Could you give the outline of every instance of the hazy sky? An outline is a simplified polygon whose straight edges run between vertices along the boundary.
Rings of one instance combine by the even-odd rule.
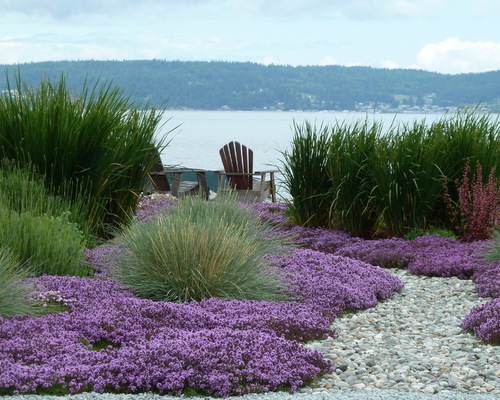
[[[0,64],[13,64],[36,61],[93,59],[98,60],[150,59],[215,61],[248,61],[265,64],[310,65],[358,65],[391,68],[415,68],[446,73],[481,72],[500,69],[500,0],[143,0],[0,0]]]

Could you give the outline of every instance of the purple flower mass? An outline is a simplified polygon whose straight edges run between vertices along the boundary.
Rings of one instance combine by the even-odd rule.
[[[117,246],[104,246],[86,251],[87,260],[96,272],[94,278],[45,276],[29,280],[36,287],[32,297],[43,302],[63,303],[69,311],[39,317],[21,316],[7,319],[0,317],[0,394],[39,393],[45,389],[58,388],[74,393],[86,391],[152,392],[180,394],[190,387],[201,394],[225,396],[285,389],[292,392],[333,368],[320,352],[305,349],[303,342],[337,336],[329,324],[342,312],[376,306],[379,300],[388,298],[404,286],[399,279],[380,267],[408,267],[411,272],[436,276],[457,276],[463,279],[474,277],[479,294],[491,296],[500,293],[499,264],[480,265],[479,258],[483,243],[463,243],[453,239],[429,235],[409,241],[400,239],[378,240],[363,240],[339,231],[296,227],[284,215],[285,206],[266,203],[256,205],[255,215],[288,231],[301,246],[287,256],[268,255],[285,280],[291,300],[284,302],[208,299],[199,302],[181,303],[158,302],[137,298],[111,278],[116,258],[124,250]],[[462,326],[475,332],[479,339],[496,343],[500,341],[500,302],[496,299],[474,309],[464,318]],[[175,206],[175,199],[161,197],[141,202],[136,218],[145,223],[158,213]]]
[[[70,307],[71,311],[37,318],[22,317],[0,320],[0,388],[9,389],[14,393],[32,392],[57,385],[65,386],[72,393],[90,390],[100,392],[111,390],[130,392],[152,391],[178,394],[188,387],[218,396],[275,390],[282,386],[294,391],[318,375],[331,369],[331,363],[323,359],[321,353],[305,349],[297,340],[328,337],[335,334],[328,328],[329,321],[324,315],[296,302],[276,303],[208,299],[199,303],[167,303],[135,298],[112,280],[66,277],[45,276],[32,280],[40,293],[57,293],[62,302]],[[99,351],[93,349],[93,345],[104,343],[108,346]]]
[[[500,344],[500,298],[496,298],[484,304],[475,307],[462,319],[461,327],[467,330],[473,330],[476,336],[483,341],[495,344]]]

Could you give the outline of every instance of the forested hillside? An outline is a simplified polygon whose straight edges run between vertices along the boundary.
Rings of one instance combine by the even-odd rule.
[[[78,90],[86,79],[111,81],[133,96],[134,100],[149,101],[152,106],[172,108],[260,110],[264,109],[349,110],[373,108],[383,111],[421,109],[438,111],[444,107],[459,107],[481,104],[493,111],[498,111],[500,94],[500,71],[471,74],[447,75],[425,71],[401,69],[378,69],[367,67],[318,66],[301,66],[297,67],[273,65],[266,66],[253,63],[213,62],[190,62],[151,60],[131,61],[89,61],[42,62],[16,65],[0,65],[0,90],[6,90],[8,75],[11,85],[15,87],[15,74],[19,71],[23,80],[35,86],[43,77],[58,78],[64,73],[68,86]]]

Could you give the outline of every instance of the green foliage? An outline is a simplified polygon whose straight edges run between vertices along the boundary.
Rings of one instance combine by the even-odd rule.
[[[212,297],[233,299],[276,300],[284,299],[282,283],[276,273],[271,270],[265,255],[283,252],[286,248],[286,240],[271,228],[254,217],[251,210],[238,205],[233,196],[224,196],[208,203],[199,198],[183,198],[178,206],[149,223],[136,222],[116,237],[125,250],[125,256],[119,260],[117,278],[132,289],[138,296],[155,300],[182,302]]]
[[[0,156],[17,162],[20,167],[32,166],[44,179],[45,186],[55,194],[67,197],[72,205],[79,199],[88,199],[85,205],[86,218],[91,228],[102,237],[108,237],[113,228],[129,221],[137,203],[138,193],[142,190],[148,171],[156,161],[154,156],[156,147],[161,147],[161,143],[154,145],[154,135],[163,114],[154,110],[138,111],[120,89],[99,81],[93,85],[85,81],[80,92],[74,93],[67,85],[63,75],[58,81],[42,80],[36,89],[32,88],[17,75],[14,87],[8,81],[7,90],[0,99]]]
[[[351,232],[355,232],[360,236],[371,236],[377,224],[377,217],[373,204],[373,175],[377,173],[374,168],[385,169],[385,165],[380,165],[379,158],[384,150],[384,142],[379,139],[382,128],[381,123],[375,121],[371,122],[366,119],[352,124],[342,123],[337,123],[331,127],[330,133],[331,139],[331,145],[328,163],[329,169],[330,185],[328,189],[328,196],[331,204],[330,211],[331,220],[330,225],[339,225]]]
[[[19,68],[31,85],[37,85],[42,77],[56,78],[61,74],[68,75],[68,86],[79,91],[90,71],[106,80],[112,80],[138,100],[151,99],[153,106],[162,107],[168,95],[169,108],[218,109],[224,106],[242,110],[270,108],[313,110],[354,110],[358,103],[384,103],[394,106],[401,104],[423,104],[423,95],[432,93],[432,105],[443,106],[462,106],[481,103],[494,104],[500,90],[500,71],[452,75],[446,75],[433,72],[405,69],[380,69],[356,66],[304,66],[264,65],[246,62],[191,62],[155,60],[109,61],[84,60],[76,61],[44,62],[24,64],[17,66],[0,66],[1,71]],[[6,88],[3,84],[0,72],[0,90]]]
[[[34,215],[29,212],[17,213],[0,204],[0,242],[14,253],[23,265],[27,265],[32,273],[39,275],[65,275],[86,276],[90,274],[90,268],[83,265],[83,251],[85,244],[83,236],[77,225],[68,220],[69,214],[65,213],[58,216],[42,215]]]
[[[463,170],[467,159],[477,160],[483,167],[483,179],[487,179],[500,163],[500,124],[490,116],[478,114],[473,110],[466,110],[428,125],[424,122],[391,126],[386,130],[378,122],[359,121],[352,124],[337,123],[329,127],[313,127],[307,123],[303,126],[295,126],[295,135],[290,152],[285,154],[284,171],[285,185],[293,196],[291,217],[298,223],[307,223],[311,226],[325,226],[328,219],[330,225],[341,227],[356,236],[365,237],[402,237],[409,231],[436,227],[453,230],[446,212],[446,206],[443,200],[443,176],[454,180]],[[448,190],[451,201],[457,205],[459,193],[456,186]],[[330,204],[329,214],[324,213],[324,204]],[[310,217],[321,214],[321,220]],[[321,153],[317,152],[316,147],[321,147]]]
[[[6,246],[0,246],[0,316],[7,317],[19,314],[27,314],[33,311],[32,305],[28,298],[30,291],[29,287],[20,283],[24,279],[28,276],[25,269],[20,266],[13,253]]]
[[[88,246],[94,241],[91,230],[87,223],[85,205],[85,198],[78,198],[72,201],[69,196],[59,196],[53,195],[43,182],[43,178],[30,167],[20,168],[13,162],[5,159],[0,162],[0,204],[2,204],[8,209],[19,213],[28,212],[35,216],[40,216],[44,215],[57,216],[66,213],[70,222],[77,224],[84,234]]]
[[[292,142],[291,150],[282,152],[283,159],[282,164],[283,183],[287,191],[292,196],[292,203],[288,209],[289,216],[299,225],[310,226],[326,226],[329,222],[329,207],[328,200],[325,194],[329,185],[329,178],[327,172],[327,165],[330,149],[330,140],[328,134],[328,128],[323,126],[317,127],[308,122],[300,125],[294,122],[294,135]]]

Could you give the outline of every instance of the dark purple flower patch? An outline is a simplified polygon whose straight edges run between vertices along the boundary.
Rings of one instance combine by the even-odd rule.
[[[500,298],[496,298],[484,304],[475,307],[463,318],[461,325],[462,328],[468,330],[472,330],[479,339],[494,344],[500,344]]]
[[[474,273],[478,266],[482,264],[480,253],[484,245],[484,242],[472,242],[470,243],[462,242],[454,238],[445,237],[434,235],[426,235],[413,239],[411,243],[415,257],[408,265],[408,269],[412,274],[441,277],[450,277],[454,276],[460,279],[470,279]]]
[[[289,257],[274,257],[273,261],[284,270],[286,278],[290,285],[290,295],[314,309],[319,310],[329,316],[332,320],[338,315],[349,309],[365,309],[376,305],[378,300],[388,298],[404,286],[399,278],[382,269],[360,261],[308,249],[295,249],[293,255]]]
[[[310,228],[295,226],[289,230],[294,237],[296,242],[300,245],[308,248],[314,250],[332,254],[335,253],[340,249],[346,246],[362,241],[362,239],[354,238],[346,232],[338,230],[330,230],[322,228]]]
[[[40,389],[60,386],[74,393],[90,390],[98,392],[113,390],[128,392],[154,391],[179,394],[189,387],[205,393],[220,396],[275,390],[279,387],[286,387],[292,391],[331,369],[331,363],[323,359],[321,353],[305,349],[297,340],[328,337],[335,333],[328,328],[328,319],[320,313],[310,310],[306,305],[295,303],[267,303],[263,302],[210,300],[182,304],[161,302],[135,298],[112,280],[44,276],[31,280],[36,284],[39,298],[57,299],[70,307],[72,311],[36,318],[0,319],[0,388],[17,393],[35,392]]]
[[[491,297],[496,298],[500,297],[500,262],[496,262],[481,266],[473,273],[472,279],[476,285],[476,290],[479,296],[484,297]]]
[[[414,253],[411,242],[407,240],[395,238],[380,240],[365,240],[359,239],[339,249],[335,254],[341,256],[357,259],[382,268],[406,268],[410,262],[414,257]]]
[[[205,299],[200,302],[199,306],[204,310],[211,313],[217,325],[229,326],[235,329],[257,329],[283,337],[287,339],[303,342],[314,339],[324,339],[338,335],[333,330],[329,329],[329,319],[321,312],[312,310],[309,306],[295,302],[287,302],[275,303],[252,301]]]

